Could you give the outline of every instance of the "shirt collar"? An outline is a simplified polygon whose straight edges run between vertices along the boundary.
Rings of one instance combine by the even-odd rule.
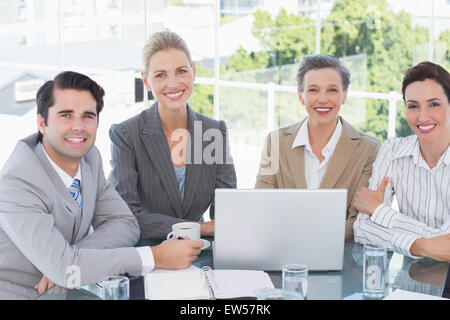
[[[292,149],[293,149],[300,146],[306,146],[307,149],[311,150],[311,147],[309,141],[309,136],[307,124],[308,118],[306,118],[306,119],[301,126],[294,141],[292,145]]]
[[[297,135],[292,145],[292,149],[301,146],[305,146],[308,151],[312,152],[312,149],[309,140],[308,125],[307,127],[308,117],[303,123],[299,130]],[[330,139],[327,144],[322,151],[322,154],[326,157],[332,154],[337,144],[342,133],[342,125],[338,118],[336,127]]]
[[[416,159],[413,160],[417,160],[418,155],[420,152],[419,144],[418,141],[418,137],[415,135],[408,138],[403,138],[406,139],[406,143],[402,144],[401,146],[393,156],[393,159],[399,159],[399,158],[412,156]]]
[[[444,163],[448,166],[450,166],[450,146],[449,146],[442,157],[441,158]]]
[[[48,155],[43,147],[42,143],[41,146],[44,152],[52,166],[54,168],[58,175],[61,179],[66,187],[69,188],[72,184],[74,179],[78,179],[80,182],[80,186],[81,184],[81,162],[78,168],[77,172],[74,178],[73,178],[58,166]]]
[[[436,167],[440,167],[446,165],[446,166],[450,166],[450,145],[440,158],[436,166]]]
[[[419,141],[417,135],[413,135],[402,145],[394,155],[392,159],[398,159],[404,157],[412,157],[415,164],[419,166],[425,162],[426,163],[421,154],[420,149]],[[450,165],[450,145],[439,160],[436,167],[442,166],[440,164]]]

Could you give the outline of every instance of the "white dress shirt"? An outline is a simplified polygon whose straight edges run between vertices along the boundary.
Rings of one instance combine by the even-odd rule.
[[[308,189],[317,189],[319,188],[327,169],[329,161],[342,134],[342,123],[338,120],[333,134],[327,144],[322,150],[322,154],[325,159],[321,162],[312,151],[312,148],[310,144],[308,128],[308,118],[303,123],[292,145],[292,149],[301,146],[305,146],[305,150],[304,154],[305,158],[305,176]]]
[[[153,271],[155,264],[153,254],[151,249],[148,245],[144,247],[138,247],[136,248],[140,257],[142,261],[142,276],[149,272]],[[41,144],[40,145],[43,150],[49,161],[63,182],[68,189],[72,184],[74,179],[80,179],[80,186],[82,186],[81,171],[81,161],[76,174],[73,178],[63,170],[50,158]]]
[[[72,177],[58,166],[48,155],[42,145],[41,143],[40,145],[52,166],[55,170],[63,182],[65,186],[69,189],[75,179],[78,179],[80,182],[80,187],[82,183],[81,172],[81,162],[80,164],[77,171],[76,176]]]
[[[450,146],[443,154],[435,167],[431,169],[424,159],[420,151],[419,141],[416,135],[402,138],[391,138],[386,141],[380,150],[373,167],[372,176],[369,181],[369,189],[377,190],[384,177],[389,177],[390,179],[385,191],[383,204],[379,205],[371,216],[360,212],[354,224],[355,241],[362,243],[377,243],[386,245],[389,249],[414,258],[418,258],[411,255],[410,248],[413,242],[419,238],[430,238],[445,234],[450,233]],[[396,195],[400,213],[390,207],[394,194]]]

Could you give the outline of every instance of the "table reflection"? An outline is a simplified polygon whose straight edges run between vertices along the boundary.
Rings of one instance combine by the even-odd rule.
[[[386,295],[397,289],[405,290],[437,296],[442,296],[443,288],[447,273],[449,264],[445,262],[440,262],[427,258],[417,260],[392,252],[388,252],[387,259],[388,266],[386,274]],[[308,276],[308,300],[338,300],[353,296],[362,296],[363,258],[363,246],[355,243],[346,243],[344,253],[344,265],[342,271],[322,272],[310,272]],[[101,288],[94,284],[77,289],[69,290],[55,286],[37,299],[43,300],[84,300],[101,299]],[[202,251],[198,259],[194,263],[195,267],[213,266],[213,252],[212,247]],[[276,288],[281,288],[281,272],[268,272]],[[140,240],[139,245],[155,245],[163,241],[154,239]]]

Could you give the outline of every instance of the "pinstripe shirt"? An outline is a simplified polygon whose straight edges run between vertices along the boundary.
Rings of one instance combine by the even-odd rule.
[[[374,165],[372,175],[369,181],[369,189],[377,190],[384,177],[389,177],[390,179],[385,191],[383,204],[379,205],[371,216],[360,212],[354,224],[355,241],[361,243],[376,243],[386,245],[389,249],[414,258],[410,253],[410,247],[417,238],[431,238],[440,235],[450,233],[450,147],[445,151],[434,168],[430,168],[422,156],[420,150],[419,142],[416,134],[402,138],[391,138],[386,141],[380,150]],[[395,193],[400,213],[390,206]]]

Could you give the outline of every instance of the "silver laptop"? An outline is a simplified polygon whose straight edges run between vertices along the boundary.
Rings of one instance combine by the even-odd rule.
[[[342,270],[344,249],[347,189],[260,189],[246,190],[238,189],[215,189],[215,231],[213,251],[214,269],[252,269],[272,271],[280,271],[284,264],[295,263],[306,264],[311,271]]]

